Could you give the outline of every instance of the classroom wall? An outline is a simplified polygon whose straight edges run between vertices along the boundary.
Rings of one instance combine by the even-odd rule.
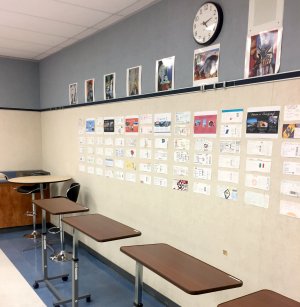
[[[41,146],[41,117],[39,112],[7,110],[0,110],[0,136],[1,150],[0,169],[1,171],[10,170],[20,170],[41,169],[42,165]]]
[[[175,89],[192,86],[192,66],[194,50],[202,47],[194,41],[192,34],[192,24],[197,11],[204,0],[163,0],[143,11],[53,55],[48,57],[40,62],[41,102],[41,109],[68,105],[68,87],[70,83],[78,82],[79,102],[84,103],[84,80],[95,77],[95,101],[103,100],[103,75],[116,72],[116,97],[126,97],[126,69],[133,66],[142,65],[142,94],[155,92],[155,60],[175,55]],[[244,78],[245,51],[248,21],[249,0],[215,0],[223,6],[224,16],[224,23],[222,31],[214,43],[220,43],[220,56],[219,81],[235,80]],[[300,69],[300,60],[295,51],[299,48],[299,42],[294,38],[299,36],[300,24],[298,14],[300,3],[296,0],[286,0],[284,9],[282,50],[280,72],[284,72]]]
[[[39,81],[39,66],[38,62],[5,58],[0,58],[0,108],[6,108],[29,109],[40,110]]]
[[[280,185],[282,179],[297,180],[297,176],[282,175],[283,161],[298,161],[294,158],[282,158],[281,153],[282,139],[280,133],[277,139],[271,140],[273,144],[270,190],[266,192],[270,198],[268,209],[245,204],[244,197],[246,191],[264,192],[260,190],[245,187],[245,166],[247,155],[247,140],[245,136],[247,107],[260,106],[281,106],[280,125],[282,127],[284,104],[299,104],[300,80],[292,80],[257,85],[155,98],[117,103],[52,111],[42,112],[43,167],[54,174],[69,175],[81,184],[79,203],[88,206],[91,213],[98,212],[142,231],[141,237],[100,244],[81,234],[79,239],[133,275],[135,271],[135,262],[119,251],[120,246],[124,245],[165,242],[243,280],[244,284],[241,288],[191,297],[148,270],[144,269],[144,281],[151,286],[183,307],[194,307],[198,306],[215,307],[219,303],[261,289],[272,289],[299,301],[300,269],[299,265],[300,249],[299,238],[300,226],[299,219],[289,217],[279,214],[279,204],[281,199],[298,202],[294,198],[280,194]],[[193,176],[193,159],[195,138],[192,133],[186,137],[190,140],[190,159],[188,163],[175,163],[173,157],[174,132],[168,138],[168,170],[168,175],[150,174],[154,176],[167,178],[169,184],[166,188],[139,183],[139,163],[146,161],[139,158],[139,140],[143,137],[150,137],[154,143],[155,135],[137,136],[137,157],[130,160],[137,164],[137,182],[133,183],[79,171],[79,165],[98,167],[94,164],[79,163],[79,138],[95,137],[91,134],[80,134],[80,128],[87,118],[110,117],[171,112],[173,126],[175,112],[218,111],[217,137],[213,139],[212,166],[212,181],[201,181],[211,184],[211,196],[193,193],[192,186],[196,180]],[[238,197],[237,201],[223,199],[217,196],[217,187],[220,183],[217,179],[220,136],[220,123],[221,109],[244,108],[244,115],[241,142],[239,177],[239,184],[227,184],[238,189]],[[172,190],[173,166],[178,164],[189,167],[189,191],[185,192]],[[116,139],[116,135],[100,135],[95,136]],[[117,137],[131,138],[134,136],[125,134]],[[86,151],[82,154],[87,155],[87,146],[81,145]],[[62,186],[57,186],[53,189],[57,192]],[[151,163],[157,163],[153,157],[153,152]],[[227,251],[227,257],[222,251]]]

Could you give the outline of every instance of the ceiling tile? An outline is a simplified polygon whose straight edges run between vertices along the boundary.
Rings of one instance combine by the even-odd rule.
[[[64,23],[66,22],[59,22],[39,17],[35,17],[12,12],[2,11],[0,9],[0,25],[4,25],[21,29],[33,31],[40,33],[51,34],[64,37],[70,37],[85,29],[85,27]]]
[[[159,2],[159,0],[140,0],[133,5],[119,12],[119,15],[126,16],[130,15],[148,7],[149,6],[157,2]]]
[[[26,42],[37,43],[46,46],[51,46],[56,45],[62,43],[65,39],[65,38],[52,35],[38,33],[30,31],[23,30],[21,29],[17,29],[0,25],[0,37],[3,38],[14,40],[18,40]]]
[[[0,36],[0,47],[5,48],[16,50],[33,51],[35,51],[36,54],[43,52],[45,50],[45,46],[39,44],[35,44],[28,42],[21,41],[8,39],[6,38],[1,38]]]
[[[108,17],[110,14],[102,12],[71,5],[51,0],[28,0],[24,1],[16,0],[10,0],[8,1],[0,1],[0,9],[12,12],[16,12],[32,16],[40,17],[62,22],[89,27],[100,20]]]
[[[82,0],[56,0],[54,1],[72,4],[92,9],[94,9],[98,10],[115,14],[129,6],[139,1],[140,0],[100,0],[102,1],[96,0],[88,0],[90,1]]]
[[[121,20],[122,19],[124,18],[121,16],[116,15],[112,15],[112,16],[97,24],[92,27],[97,29],[99,29],[97,30],[103,29]]]

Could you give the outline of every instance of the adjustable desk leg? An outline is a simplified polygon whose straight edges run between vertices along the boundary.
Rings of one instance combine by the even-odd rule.
[[[74,227],[73,230],[73,249],[72,270],[72,307],[78,307],[78,301],[85,298],[87,303],[91,301],[91,295],[89,294],[78,296],[79,292],[78,289],[79,269],[78,248],[78,232]]]
[[[136,262],[136,266],[135,285],[135,291],[134,306],[139,307],[143,306],[142,300],[143,282],[143,265],[138,262]]]

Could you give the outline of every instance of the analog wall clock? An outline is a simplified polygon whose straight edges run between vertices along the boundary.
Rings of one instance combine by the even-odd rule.
[[[206,2],[201,6],[196,14],[193,24],[193,34],[194,38],[199,44],[204,45],[208,45],[212,43],[216,38],[219,34],[221,30],[223,22],[223,12],[221,7],[219,4],[212,2]]]

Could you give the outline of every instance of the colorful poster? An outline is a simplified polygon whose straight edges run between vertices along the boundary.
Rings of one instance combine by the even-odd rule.
[[[156,88],[156,92],[163,91],[173,90],[174,88],[174,74],[175,56],[170,57],[162,59],[156,61],[156,74],[155,78],[156,78],[155,82]]]
[[[266,138],[278,138],[278,126],[279,122],[280,106],[275,106],[273,107],[265,107],[249,108],[247,114],[247,120],[246,135],[247,137]]]
[[[141,95],[141,76],[142,66],[135,66],[137,67],[128,68],[127,71],[127,88],[126,86],[127,92],[127,96]]]
[[[297,139],[299,139],[300,137],[300,124],[283,124],[282,131],[282,138]]]
[[[115,124],[114,119],[110,118],[105,118],[104,121],[104,126],[103,124],[104,129],[104,133],[114,133]]]
[[[139,129],[139,120],[138,116],[130,116],[125,119],[125,132],[128,133],[138,133]]]
[[[171,113],[162,113],[160,114],[154,114],[154,133],[157,134],[170,134],[171,132]]]
[[[93,102],[94,100],[94,87],[95,79],[87,79],[89,80],[85,80],[85,102]]]
[[[218,82],[218,76],[220,48],[220,44],[211,46],[195,50],[194,52],[193,75],[193,86],[198,86],[202,84],[209,84]]]
[[[250,36],[248,36],[247,41],[246,51],[245,72],[245,78],[252,77],[262,76],[277,73],[279,69],[280,65],[281,44],[282,32],[282,28],[278,29],[275,29],[271,31],[266,31]]]
[[[86,133],[94,133],[95,131],[95,119],[93,118],[87,118],[86,121]]]
[[[194,136],[202,136],[200,137],[207,136],[205,137],[211,136],[215,137],[216,136],[217,122],[217,112],[215,111],[210,111],[206,112],[198,112],[194,114]]]
[[[114,99],[116,95],[115,94],[115,73],[110,74],[104,75],[104,100]]]

